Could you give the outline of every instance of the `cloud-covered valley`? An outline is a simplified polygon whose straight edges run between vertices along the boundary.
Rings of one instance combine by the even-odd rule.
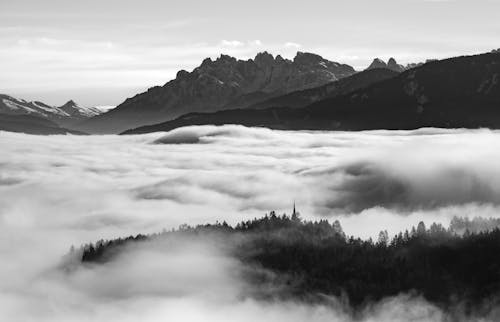
[[[0,314],[7,321],[226,321],[251,321],[257,317],[264,321],[397,321],[401,320],[440,321],[447,319],[443,312],[416,296],[402,295],[371,305],[355,316],[337,299],[331,299],[331,306],[283,301],[260,301],[251,297],[253,287],[240,278],[246,268],[213,243],[180,243],[166,252],[159,246],[145,249],[135,248],[112,263],[101,267],[79,267],[69,272],[60,269],[61,258],[71,246],[98,240],[171,229],[184,223],[195,224],[225,220],[232,223],[260,216],[271,210],[290,213],[294,201],[305,219],[339,219],[347,235],[375,237],[382,228],[394,233],[409,228],[421,221],[448,224],[453,215],[497,217],[500,206],[500,151],[495,148],[500,138],[500,132],[485,130],[455,130],[423,129],[415,131],[321,132],[288,132],[228,125],[180,128],[171,132],[134,136],[37,136],[0,132],[0,254],[3,263],[0,269]]]

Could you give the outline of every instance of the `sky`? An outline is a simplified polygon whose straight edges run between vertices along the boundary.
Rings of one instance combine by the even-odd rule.
[[[419,62],[429,59],[484,52],[500,47],[500,0],[367,0],[253,1],[219,0],[208,1],[122,0],[94,0],[80,1],[54,0],[0,0],[0,92],[31,100],[39,100],[58,106],[71,99],[83,105],[116,105],[151,86],[162,85],[173,78],[180,69],[192,70],[206,57],[215,58],[223,53],[242,59],[251,58],[263,50],[292,59],[298,51],[314,52],[330,60],[349,64],[363,70],[376,56],[385,59],[393,56],[401,63]]]

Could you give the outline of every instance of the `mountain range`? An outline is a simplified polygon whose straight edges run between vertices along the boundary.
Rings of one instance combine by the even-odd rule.
[[[423,127],[462,128],[476,128],[481,127],[500,128],[500,54],[496,52],[478,55],[458,57],[437,61],[430,61],[420,66],[412,68],[395,76],[337,96],[325,98],[303,107],[297,108],[276,106],[263,109],[235,109],[210,113],[190,113],[176,119],[155,125],[136,128],[125,132],[127,134],[166,131],[182,126],[210,124],[241,124],[249,126],[262,126],[279,129],[300,130],[357,130],[380,129],[413,129]]]
[[[128,99],[110,112],[105,113],[80,124],[77,128],[90,133],[115,133],[134,127],[169,120],[190,112],[213,112],[227,109],[244,108],[270,98],[279,96],[300,90],[318,87],[352,75],[356,73],[353,67],[324,59],[319,55],[298,52],[293,60],[284,59],[279,55],[275,57],[267,52],[257,54],[254,59],[240,60],[223,54],[215,60],[205,59],[200,66],[189,72],[182,70],[178,72],[176,78],[162,86],[154,87],[145,92]]]
[[[77,124],[77,123],[103,113],[99,109],[91,107],[83,107],[71,100],[58,107],[49,105],[39,101],[28,101],[0,93],[0,130],[6,130],[20,132],[25,132],[35,134],[50,134],[73,133],[80,133],[80,132],[66,129],[66,127],[71,128]]]
[[[392,57],[387,63],[376,58],[367,69],[358,73],[349,65],[329,61],[315,54],[298,52],[294,59],[290,60],[264,52],[249,60],[240,60],[223,54],[215,60],[208,58],[191,72],[180,70],[175,79],[162,86],[157,86],[126,100],[116,108],[103,113],[98,108],[83,108],[71,100],[58,108],[36,101],[31,102],[0,94],[0,130],[25,131],[39,134],[62,133],[121,133],[130,134],[172,130],[180,126],[214,124],[237,124],[294,130],[357,130],[380,129],[412,129],[422,127],[500,128],[500,51],[494,50],[489,53],[438,60],[430,60],[422,64],[399,65]]]

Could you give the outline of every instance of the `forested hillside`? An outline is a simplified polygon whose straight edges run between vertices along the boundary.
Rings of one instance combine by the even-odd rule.
[[[299,298],[309,300],[319,300],[322,294],[346,297],[351,305],[356,307],[389,296],[410,292],[422,295],[429,301],[445,308],[458,303],[465,303],[467,309],[477,308],[496,296],[500,290],[500,220],[479,218],[469,219],[455,217],[448,228],[435,223],[428,227],[422,222],[408,231],[401,232],[391,238],[386,231],[381,231],[376,241],[346,236],[339,221],[331,223],[327,220],[313,221],[302,221],[298,214],[279,216],[272,212],[263,218],[242,222],[233,227],[224,222],[191,227],[184,224],[176,230],[150,235],[139,235],[126,238],[99,242],[82,246],[78,254],[85,265],[92,264],[103,265],[125,250],[125,245],[169,240],[183,237],[192,240],[207,238],[223,241],[222,245],[229,245],[231,255],[250,267],[258,267],[273,273],[271,278],[261,270],[246,277],[254,283],[262,284],[262,289],[272,289],[276,291],[259,295]]]

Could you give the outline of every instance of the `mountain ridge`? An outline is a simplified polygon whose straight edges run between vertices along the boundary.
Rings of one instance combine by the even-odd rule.
[[[126,100],[115,109],[82,123],[79,128],[96,133],[111,133],[126,129],[134,126],[155,123],[162,119],[167,120],[191,112],[210,112],[224,109],[244,107],[258,102],[262,100],[299,90],[320,86],[351,75],[356,72],[352,66],[329,61],[316,54],[298,52],[293,60],[285,59],[279,55],[275,57],[267,52],[263,52],[256,55],[254,59],[242,60],[226,55],[221,55],[215,61],[208,57],[196,68],[191,72],[180,70],[174,79],[161,86],[152,87],[146,91]]]
[[[155,131],[167,131],[181,126],[213,124],[240,124],[250,126],[262,126],[278,129],[301,130],[359,130],[382,129],[413,129],[423,127],[439,127],[448,128],[453,127],[476,128],[481,127],[500,128],[500,56],[497,52],[477,55],[456,57],[437,61],[432,61],[404,72],[395,77],[371,85],[348,94],[323,100],[302,108],[294,109],[288,107],[257,110],[235,110],[223,111],[211,114],[189,114],[172,121],[145,127],[128,130],[123,134],[145,133]]]
[[[52,106],[39,101],[29,101],[11,96],[6,94],[0,94],[0,114],[17,115],[30,115],[35,116],[49,120],[63,126],[69,125],[97,115],[101,113],[98,109],[90,107],[83,107],[71,100],[60,106]]]

